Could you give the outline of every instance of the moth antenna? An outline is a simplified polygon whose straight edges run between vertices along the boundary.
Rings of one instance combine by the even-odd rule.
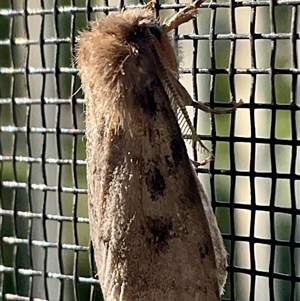
[[[167,33],[176,28],[180,25],[189,21],[195,17],[197,13],[197,8],[199,8],[202,3],[206,1],[204,0],[197,0],[192,3],[192,4],[187,6],[183,9],[181,10],[177,13],[171,18],[163,24],[163,30],[166,34]]]
[[[192,139],[193,147],[195,147],[197,142],[199,143],[200,147],[204,149],[205,151],[209,153],[209,157],[205,160],[205,164],[213,159],[213,156],[210,150],[205,146],[200,138],[197,134],[195,129],[190,119],[183,100],[180,98],[176,92],[176,90],[172,84],[172,81],[163,63],[158,47],[156,45],[156,41],[154,41],[148,28],[146,33],[154,48],[154,52],[158,66],[158,70],[160,71],[159,77],[164,89],[171,101],[175,103],[179,107],[180,111],[183,116],[186,123],[192,135]]]

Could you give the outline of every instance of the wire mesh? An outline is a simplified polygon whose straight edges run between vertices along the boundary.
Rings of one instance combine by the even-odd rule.
[[[209,116],[197,111],[190,111],[195,126],[202,139],[210,145],[215,155],[215,161],[197,171],[211,198],[229,255],[228,279],[223,300],[300,300],[300,239],[299,96],[298,68],[300,26],[299,1],[232,1],[204,3],[199,10],[199,15],[192,25],[185,25],[174,32],[173,39],[180,45],[181,69],[181,80],[196,100],[207,100],[211,106],[228,106],[228,102],[242,98],[245,104],[231,116]],[[142,4],[124,1],[90,1],[78,0],[32,1],[0,0],[0,140],[0,203],[1,240],[0,259],[0,300],[101,300],[101,291],[98,283],[89,236],[85,173],[84,116],[84,103],[76,68],[72,61],[78,30],[84,29],[89,20],[102,17],[125,6],[137,6]],[[186,3],[158,3],[157,13],[163,19],[187,4]],[[195,150],[189,150],[196,160],[201,155]]]

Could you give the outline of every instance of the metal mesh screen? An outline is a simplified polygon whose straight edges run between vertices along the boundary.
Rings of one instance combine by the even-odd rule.
[[[229,255],[228,279],[223,300],[300,300],[300,173],[299,150],[299,67],[300,49],[299,0],[285,1],[236,1],[206,3],[201,6],[197,20],[181,27],[174,34],[174,40],[178,41],[181,60],[181,80],[195,99],[209,102],[211,106],[225,106],[230,101],[242,98],[245,104],[232,115],[214,116],[190,110],[195,126],[205,143],[211,147],[215,155],[215,162],[198,170],[199,176],[211,198]],[[77,31],[86,27],[87,21],[101,17],[126,5],[138,5],[138,2],[71,0],[0,0],[0,203],[1,248],[0,253],[0,300],[101,300],[101,291],[98,283],[89,236],[85,174],[84,103],[76,68],[72,61]],[[163,19],[185,5],[185,3],[159,3],[158,15]],[[191,157],[204,156],[191,149]]]

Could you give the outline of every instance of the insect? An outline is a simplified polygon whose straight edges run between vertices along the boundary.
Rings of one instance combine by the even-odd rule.
[[[197,135],[184,107],[190,105],[207,110],[201,104],[194,101],[177,79],[178,63],[168,37],[168,32],[193,18],[202,1],[195,1],[161,25],[152,12],[153,1],[143,8],[132,9],[110,14],[105,18],[91,23],[89,30],[81,33],[76,57],[86,102],[87,178],[89,206],[90,229],[99,279],[105,301],[156,301],[160,300],[209,301],[219,300],[226,278],[226,251],[208,198],[196,174],[195,169],[188,156],[174,109],[178,114],[179,121],[191,133],[193,142],[198,143],[206,149]]]

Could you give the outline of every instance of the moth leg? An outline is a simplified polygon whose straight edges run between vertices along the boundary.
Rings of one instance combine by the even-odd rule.
[[[202,161],[199,162],[194,160],[190,159],[191,162],[196,168],[200,166],[203,166],[211,162],[214,158],[215,157],[211,156],[207,158]]]
[[[238,108],[243,104],[243,101],[240,99],[238,103],[234,103],[233,106],[233,107],[226,109],[214,109],[207,106],[200,102],[193,100],[191,104],[190,105],[197,109],[199,109],[205,112],[215,114],[229,114],[236,110]]]
[[[166,71],[172,82],[172,84],[175,88],[177,93],[179,96],[181,100],[185,105],[186,106],[192,106],[197,109],[199,109],[205,112],[215,114],[226,114],[231,113],[241,106],[244,102],[240,99],[238,103],[233,103],[233,107],[228,109],[214,109],[198,101],[193,100],[192,98],[185,88],[176,78],[172,72],[173,71],[166,67]]]
[[[167,33],[176,28],[180,25],[189,21],[195,17],[197,13],[197,8],[199,8],[202,3],[206,1],[204,0],[195,0],[191,5],[187,6],[183,9],[177,13],[163,24],[163,30],[166,34]]]
[[[156,1],[157,0],[152,0],[148,2],[145,7],[147,9],[153,9],[155,7]]]

